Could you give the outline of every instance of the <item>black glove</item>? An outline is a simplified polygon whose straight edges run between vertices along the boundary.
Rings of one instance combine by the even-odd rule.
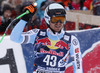
[[[23,20],[27,21],[28,22],[31,17],[35,14],[37,9],[36,8],[32,3],[31,5],[27,6],[24,8],[24,12],[26,12],[28,10],[30,13],[23,16],[22,19]]]

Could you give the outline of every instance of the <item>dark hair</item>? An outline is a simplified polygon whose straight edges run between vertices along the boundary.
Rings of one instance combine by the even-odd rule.
[[[66,6],[62,3],[64,2],[57,2],[60,4],[64,7]]]
[[[10,10],[11,12],[12,9],[10,5],[6,4],[5,4],[3,8],[3,15],[6,10]]]
[[[84,6],[84,0],[80,0],[80,10],[82,10]],[[69,3],[68,5],[70,9],[73,9],[72,5]],[[72,0],[71,1],[72,3]]]
[[[40,6],[41,9],[43,6],[45,6],[46,2],[47,1],[43,1]]]
[[[84,1],[85,0],[80,0],[80,10],[82,10],[84,6],[84,3],[83,5]]]

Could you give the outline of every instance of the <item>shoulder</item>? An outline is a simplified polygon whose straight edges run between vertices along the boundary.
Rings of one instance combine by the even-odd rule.
[[[66,36],[68,40],[68,37],[70,41],[73,42],[79,42],[77,37],[70,33],[66,32],[65,31],[65,36]]]
[[[70,42],[71,40],[71,36],[73,36],[69,33],[65,31],[65,32],[63,37],[65,40]]]
[[[72,35],[71,38],[71,43],[75,46],[79,45],[79,41],[76,36]]]
[[[38,34],[42,36],[45,36],[47,32],[46,33],[46,29],[40,29]]]
[[[23,32],[22,35],[24,34],[29,35],[37,34],[40,30],[41,29],[33,29],[26,32]]]

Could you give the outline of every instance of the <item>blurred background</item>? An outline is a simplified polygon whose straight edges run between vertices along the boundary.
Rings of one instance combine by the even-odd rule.
[[[31,17],[30,18],[30,19],[25,28],[24,31],[26,31],[37,28],[40,29],[47,29],[47,27],[46,23],[44,19],[44,11],[46,7],[50,4],[55,2],[59,3],[64,6],[65,9],[67,13],[67,17],[66,22],[64,26],[64,28],[66,31],[71,30],[79,30],[95,28],[99,27],[98,20],[99,19],[93,16],[99,16],[100,14],[100,1],[98,0],[0,0],[0,35],[2,35],[6,29],[7,27],[12,21],[14,19],[18,16],[23,13],[23,11],[24,7],[25,7],[33,3],[36,3],[37,4],[36,8],[37,6],[37,11],[35,15]],[[17,22],[12,25],[11,26],[8,30],[7,34],[9,35],[11,32],[13,28],[16,24]],[[94,22],[94,18],[96,22],[96,19],[98,23],[92,23]],[[87,15],[93,15],[92,19],[90,18],[92,17]],[[78,15],[75,13],[79,13]],[[81,15],[82,17],[79,16]],[[89,21],[92,20],[93,20],[93,21]]]

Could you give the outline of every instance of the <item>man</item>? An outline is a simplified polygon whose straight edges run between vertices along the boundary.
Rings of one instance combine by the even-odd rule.
[[[93,15],[95,15],[100,16],[100,1],[98,1],[94,3],[93,8]]]
[[[7,4],[5,4],[3,8],[3,12],[2,10],[3,14],[3,15],[0,16],[0,34],[4,33],[4,32],[9,24],[12,20],[12,10],[11,6],[10,6]]]
[[[53,3],[49,5],[45,10],[44,17],[46,22],[48,26],[48,29],[40,30],[42,29],[34,29],[27,32],[22,33],[23,30],[26,23],[27,23],[25,17],[20,20],[15,27],[12,32],[10,37],[11,39],[12,40],[19,43],[23,44],[32,43],[34,48],[33,47],[34,51],[34,68],[33,73],[64,73],[66,65],[67,65],[69,58],[69,54],[71,58],[72,58],[74,70],[74,73],[83,73],[82,66],[82,59],[80,49],[80,45],[76,37],[68,33],[63,30],[64,23],[66,22],[66,13],[63,6],[57,3]],[[34,5],[33,8],[34,6],[34,11],[36,11]]]

